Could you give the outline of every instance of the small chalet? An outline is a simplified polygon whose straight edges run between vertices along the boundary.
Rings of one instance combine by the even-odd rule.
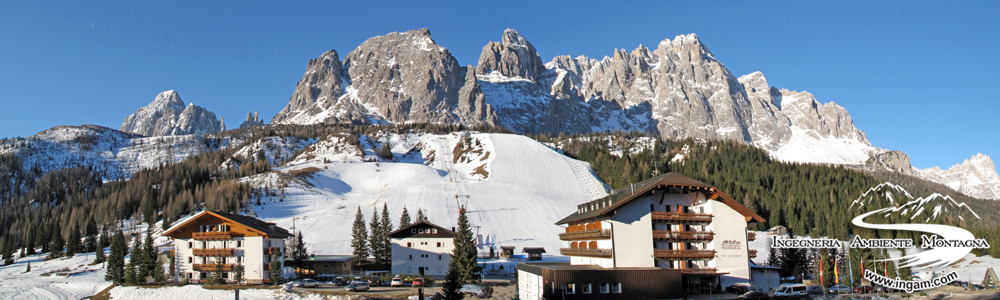
[[[541,247],[525,247],[521,250],[527,254],[527,260],[530,261],[538,261],[542,260],[542,254],[547,252]]]
[[[175,273],[179,282],[203,283],[211,276],[220,262],[223,266],[223,279],[231,282],[236,265],[243,265],[245,283],[268,283],[271,260],[283,261],[283,245],[284,239],[291,236],[289,232],[273,223],[246,216],[237,215],[214,211],[204,211],[166,230],[162,235],[171,237],[174,242]]]
[[[768,231],[767,231],[769,235],[786,235],[787,233],[787,228],[781,225],[779,225],[768,229]]]
[[[391,269],[393,274],[413,274],[423,276],[427,275],[441,277],[446,275],[454,247],[454,232],[424,220],[416,223],[410,224],[388,234],[392,249],[392,265]]]
[[[515,251],[515,246],[501,246],[501,251],[500,256],[504,258],[509,258],[513,257],[514,249]]]

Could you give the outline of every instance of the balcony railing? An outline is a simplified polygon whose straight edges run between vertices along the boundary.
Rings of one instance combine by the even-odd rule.
[[[210,248],[208,249],[192,249],[193,255],[196,256],[234,256],[234,248]]]
[[[211,232],[199,232],[193,233],[193,239],[198,240],[227,240],[237,236],[242,236],[241,234],[228,231],[215,231]]]
[[[715,268],[699,268],[695,269],[681,269],[681,273],[684,274],[713,274],[717,273],[717,269]]]
[[[561,248],[560,251],[562,255],[569,256],[577,256],[600,257],[606,257],[608,258],[612,256],[612,249],[581,249]]]
[[[599,229],[595,230],[581,231],[574,232],[560,233],[559,236],[561,240],[569,240],[592,239],[607,239],[611,237],[611,231],[608,229]]]
[[[654,256],[663,258],[686,259],[711,259],[715,257],[716,251],[714,250],[678,250],[658,249],[654,249]]]
[[[714,239],[714,232],[708,231],[676,231],[654,230],[653,233],[653,238],[656,239],[683,240],[710,240]]]
[[[280,255],[282,254],[281,247],[264,247],[263,250],[264,254],[267,255]]]
[[[685,222],[689,222],[708,223],[712,222],[713,215],[709,214],[685,213],[657,212],[655,210],[652,214],[652,219],[655,221],[664,221]]]
[[[209,263],[207,264],[193,264],[192,266],[193,270],[197,271],[210,272],[216,271],[218,265],[213,263]],[[222,271],[229,272],[234,270],[236,264],[222,264]]]
[[[756,237],[756,233],[754,232],[748,232],[747,240],[750,241],[755,241]]]
[[[756,258],[757,256],[757,250],[755,249],[750,249],[749,252],[749,258]]]

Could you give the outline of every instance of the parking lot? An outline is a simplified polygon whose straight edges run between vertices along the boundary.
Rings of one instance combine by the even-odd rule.
[[[295,289],[300,291],[328,295],[347,295],[351,294],[362,295],[373,298],[394,298],[401,299],[418,294],[418,289],[408,285],[401,287],[393,287],[385,286],[371,287],[369,291],[357,292],[351,292],[344,290],[345,286],[334,286],[327,282],[323,282],[314,288],[295,287]],[[493,286],[493,296],[485,299],[511,299],[516,298],[515,285],[509,284],[511,280],[494,280],[488,279],[484,281]],[[441,282],[436,282],[430,286],[423,287],[424,298],[432,296],[441,290]]]

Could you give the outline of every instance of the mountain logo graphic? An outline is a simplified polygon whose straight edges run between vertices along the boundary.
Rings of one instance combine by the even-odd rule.
[[[851,203],[850,209],[864,212],[852,220],[853,225],[870,229],[907,231],[927,233],[922,235],[920,247],[923,251],[901,257],[878,260],[876,261],[899,261],[900,267],[939,268],[952,264],[966,256],[975,248],[990,248],[989,244],[983,239],[978,239],[969,231],[959,227],[929,223],[943,216],[951,216],[963,220],[981,219],[967,204],[957,202],[949,196],[935,193],[926,197],[914,198],[903,188],[887,181],[868,190]],[[913,241],[909,239],[891,239],[865,240],[856,235],[851,243],[851,248],[910,248],[899,246],[906,245],[912,247]],[[900,223],[878,224],[869,223],[864,219],[875,216],[907,220],[911,223]],[[866,209],[884,203],[875,203],[881,199],[888,200],[888,206],[871,210]],[[893,193],[901,195],[906,199],[894,199]]]

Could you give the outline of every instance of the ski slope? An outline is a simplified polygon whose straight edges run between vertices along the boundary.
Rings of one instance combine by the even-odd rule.
[[[381,212],[383,205],[388,207],[394,228],[398,228],[400,216],[404,206],[413,218],[418,209],[423,209],[430,222],[449,228],[456,226],[460,203],[467,206],[470,221],[486,245],[523,247],[544,247],[550,255],[557,254],[561,244],[557,235],[563,230],[553,223],[576,210],[576,205],[607,194],[607,188],[592,171],[588,163],[569,158],[527,137],[507,134],[470,134],[468,138],[474,149],[463,154],[456,164],[452,150],[465,139],[460,132],[446,135],[419,134],[387,135],[361,138],[366,149],[360,151],[348,146],[313,147],[283,168],[248,179],[258,185],[278,186],[286,183],[283,201],[278,195],[252,209],[259,218],[302,232],[310,251],[317,254],[351,254],[351,227],[359,206],[368,222],[375,207]],[[398,158],[409,152],[405,159],[390,162],[371,156],[361,159],[327,159],[340,154],[330,152],[358,153],[371,152],[365,141],[389,141],[395,146],[391,149]],[[332,135],[316,145],[323,145],[343,138]],[[473,173],[479,166],[488,171],[488,176]]]

